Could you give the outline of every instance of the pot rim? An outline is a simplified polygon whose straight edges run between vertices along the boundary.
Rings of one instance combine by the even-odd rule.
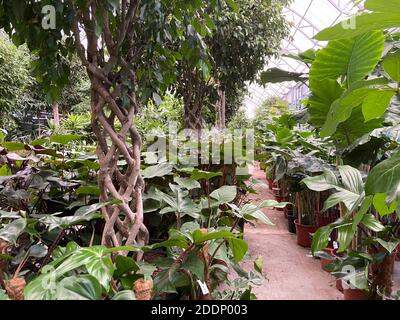
[[[306,225],[299,223],[298,219],[297,219],[293,222],[297,225],[303,227],[309,228],[313,228],[317,229],[317,227],[313,225]]]

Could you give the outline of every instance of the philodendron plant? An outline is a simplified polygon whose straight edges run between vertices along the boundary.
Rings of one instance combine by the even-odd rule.
[[[338,253],[347,251],[346,259],[340,259],[334,270],[339,272],[350,265],[355,268],[354,276],[365,280],[356,282],[361,289],[370,289],[372,295],[379,293],[391,294],[391,281],[387,274],[393,259],[392,255],[400,243],[397,234],[400,224],[398,217],[399,211],[397,198],[400,182],[399,155],[395,156],[381,163],[370,171],[365,183],[360,171],[349,166],[342,166],[338,168],[340,180],[333,171],[325,171],[323,175],[307,178],[303,180],[307,187],[316,191],[334,190],[335,192],[326,200],[324,210],[340,204],[342,209],[342,216],[336,222],[321,228],[313,235],[312,252],[317,255],[322,250],[327,247],[331,233],[337,228],[338,234]],[[371,269],[377,266],[371,276]]]

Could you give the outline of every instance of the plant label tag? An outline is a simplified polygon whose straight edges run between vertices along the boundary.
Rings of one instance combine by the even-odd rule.
[[[337,241],[334,241],[333,244],[334,249],[337,250],[339,247]]]
[[[197,280],[197,282],[199,285],[203,295],[205,295],[209,294],[209,292],[208,288],[206,284],[199,280]]]

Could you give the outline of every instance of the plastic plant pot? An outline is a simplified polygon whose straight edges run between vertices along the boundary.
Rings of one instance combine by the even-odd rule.
[[[298,220],[295,220],[297,238],[297,242],[300,246],[308,248],[311,247],[312,240],[311,239],[311,234],[315,233],[317,229],[315,226],[305,225],[299,223]]]

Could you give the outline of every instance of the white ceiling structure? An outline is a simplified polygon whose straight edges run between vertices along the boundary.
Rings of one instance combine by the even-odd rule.
[[[281,54],[296,54],[312,48],[317,49],[324,46],[325,43],[314,40],[313,37],[320,31],[335,24],[351,14],[355,13],[358,9],[353,0],[294,0],[290,6],[284,10],[285,17],[292,26],[290,37],[282,41]],[[254,111],[262,102],[271,97],[277,97],[284,98],[288,96],[295,87],[295,83],[288,82],[280,84],[270,84],[264,87],[255,83],[249,84],[249,92],[244,101],[244,106],[249,117],[254,116]],[[308,69],[306,65],[296,60],[284,57],[271,60],[265,69],[275,67],[292,72],[307,73]]]

